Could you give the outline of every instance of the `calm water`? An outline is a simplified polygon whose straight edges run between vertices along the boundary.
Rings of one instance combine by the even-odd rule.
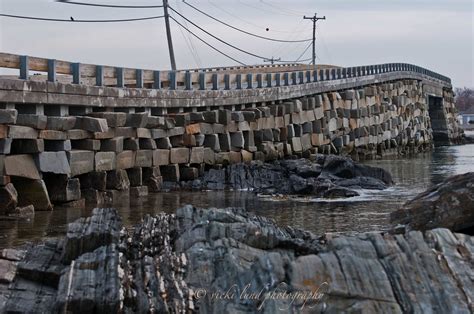
[[[318,199],[306,199],[276,200],[260,198],[249,192],[178,192],[153,194],[143,200],[131,200],[114,205],[122,216],[124,224],[128,226],[135,224],[147,213],[172,212],[181,205],[190,204],[200,207],[243,207],[256,214],[273,218],[281,225],[289,225],[303,228],[318,234],[325,232],[354,232],[384,230],[388,225],[389,212],[397,209],[406,201],[433,184],[438,183],[449,176],[474,170],[474,144],[465,146],[439,147],[434,152],[425,154],[409,159],[380,160],[367,162],[367,164],[384,168],[392,173],[396,185],[384,191],[360,191],[361,196],[344,200],[334,200],[329,202]],[[84,209],[62,209],[57,206],[53,212],[37,212],[33,220],[0,220],[0,248],[16,246],[29,242],[39,241],[45,238],[63,235],[67,224],[82,216],[90,215],[91,207]]]

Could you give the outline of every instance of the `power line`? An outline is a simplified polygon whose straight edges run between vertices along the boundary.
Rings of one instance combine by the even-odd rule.
[[[223,40],[204,29],[187,18],[183,15],[178,12],[170,6],[168,6],[171,10],[180,16],[191,24],[210,36],[219,41],[237,50],[254,57],[261,59],[270,59],[267,57],[261,56],[247,51],[227,42]],[[294,62],[298,62],[299,60],[295,61],[280,61],[283,62],[287,62],[289,63]],[[304,54],[307,50],[311,43],[310,44],[305,50],[303,53]],[[297,59],[299,59],[303,56],[301,56]]]
[[[249,52],[238,47],[223,40],[204,29],[187,18],[183,15],[176,11],[176,10],[169,6],[170,9],[187,21],[191,24],[196,27],[210,36],[223,43],[235,49],[244,53],[260,59],[268,59],[267,57],[261,56],[254,53]]]
[[[193,37],[189,34],[191,33],[186,33],[185,41],[188,43],[189,42],[188,48],[189,48],[195,61],[198,68],[200,68],[202,63],[202,61],[200,57],[197,49],[194,43]],[[180,5],[178,0],[176,2],[179,11],[182,12],[181,5]],[[184,33],[182,28],[180,27],[179,29],[183,36],[184,38]],[[187,22],[185,21],[183,22],[186,27],[188,27]]]
[[[305,14],[306,13],[302,12],[286,8],[285,8],[281,6],[276,5],[263,0],[260,0],[260,2],[267,5],[275,8],[279,10],[283,10],[288,12],[288,14],[290,14],[294,16],[300,16]]]
[[[254,6],[246,3],[240,0],[237,1],[243,5],[247,6],[251,8],[259,10],[263,12],[268,13],[274,14],[276,13],[273,11],[265,10],[265,9]],[[277,11],[276,14],[282,15],[285,16],[294,16],[294,14],[288,14],[282,13]]]
[[[5,14],[0,14],[0,17],[5,17],[21,19],[36,20],[43,21],[58,22],[81,23],[99,23],[122,22],[128,22],[137,21],[150,20],[155,19],[162,18],[165,16],[156,16],[137,18],[124,19],[102,20],[81,20],[73,19],[72,17],[69,19],[62,19],[48,18],[38,17],[24,16]]]
[[[220,7],[214,3],[209,0],[208,1],[208,3],[212,6],[221,11],[241,21],[255,28],[260,29],[260,30],[266,28],[264,27],[263,27],[247,20],[243,19],[237,15],[236,15],[229,11]],[[272,31],[280,33],[287,33],[294,34],[290,31],[288,31],[278,30],[272,29]]]
[[[195,10],[208,17],[233,29],[251,36],[271,41],[280,42],[292,43],[305,42],[311,41],[313,39],[292,40],[284,40],[272,38],[267,37],[258,35],[241,29],[231,25],[217,18],[216,18],[192,5],[183,0],[184,3],[189,6]]]
[[[137,6],[125,5],[110,5],[104,4],[88,3],[72,1],[64,0],[57,0],[55,1],[60,3],[67,4],[75,5],[88,6],[101,7],[114,8],[130,8],[135,9],[156,8],[160,8],[164,6],[160,5],[141,5]]]
[[[170,16],[171,19],[175,21],[178,25],[187,31],[194,36],[199,40],[214,50],[225,56],[230,59],[240,64],[245,66],[246,64],[232,57],[218,49],[213,46],[202,39],[197,35],[193,32],[184,26],[179,22],[172,16]]]

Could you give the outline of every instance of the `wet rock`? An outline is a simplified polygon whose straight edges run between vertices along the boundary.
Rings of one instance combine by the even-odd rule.
[[[4,215],[14,210],[16,207],[18,203],[18,195],[17,191],[13,185],[13,184],[9,183],[4,186],[0,186],[0,215]]]
[[[383,169],[376,168],[358,164],[348,158],[341,157],[335,158],[322,155],[314,161],[305,159],[281,160],[265,163],[257,161],[235,164],[219,169],[212,169],[206,172],[194,188],[203,189],[223,189],[227,188],[251,190],[262,194],[283,194],[312,195],[316,197],[350,197],[360,195],[352,189],[374,189],[381,190],[386,188],[393,183],[391,175]]]
[[[29,219],[34,217],[35,213],[35,210],[33,205],[29,205],[29,206],[22,207],[18,207],[13,210],[10,214],[10,216],[12,216],[20,218],[25,218]]]
[[[472,236],[453,233],[447,229],[435,229],[424,232],[414,231],[394,235],[380,232],[362,233],[353,235],[329,234],[318,236],[300,229],[277,226],[273,220],[252,215],[241,209],[203,209],[186,206],[177,210],[176,215],[164,214],[146,217],[134,228],[119,230],[121,226],[117,211],[110,209],[94,209],[92,217],[80,219],[69,225],[68,235],[64,241],[55,240],[29,247],[24,258],[20,257],[16,273],[10,272],[7,286],[0,284],[0,292],[4,301],[3,310],[7,312],[46,312],[50,311],[80,313],[88,312],[159,313],[182,313],[187,312],[210,313],[274,313],[284,308],[287,312],[323,312],[400,313],[411,312],[472,313],[474,294],[472,259],[474,252]],[[281,297],[286,293],[306,295],[306,298]],[[226,297],[212,297],[212,293],[228,292]],[[65,252],[69,252],[69,258],[64,260]],[[280,293],[280,297],[271,298],[275,293]]]
[[[73,223],[69,224],[67,233],[61,258],[63,262],[69,262],[73,260],[84,253],[93,251],[101,246],[117,243],[121,226],[121,220],[116,211],[117,210],[105,209],[99,209],[97,208],[93,210],[93,216],[86,218],[82,218]]]
[[[474,172],[464,174],[450,177],[441,183],[432,187],[417,196],[403,205],[403,208],[391,214],[391,222],[395,225],[399,224],[406,225],[408,229],[417,230],[426,230],[439,227],[443,228],[447,228],[454,231],[459,231],[474,227]]]
[[[118,251],[113,243],[111,246],[101,246],[92,252],[85,253],[79,257],[67,268],[62,272],[58,287],[55,308],[56,312],[85,313],[117,313],[119,309],[120,298],[119,293],[120,288],[118,270]]]
[[[43,180],[32,180],[20,178],[14,178],[13,182],[18,192],[19,198],[18,206],[26,206],[34,204],[36,210],[52,210],[53,206],[49,197],[48,191],[45,184]]]

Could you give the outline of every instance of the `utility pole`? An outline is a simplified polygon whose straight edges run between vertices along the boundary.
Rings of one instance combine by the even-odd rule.
[[[304,16],[304,19],[308,19],[313,21],[313,30],[312,49],[312,64],[315,65],[316,65],[315,61],[316,57],[315,43],[316,37],[316,22],[319,20],[325,20],[326,18],[324,15],[321,19],[321,17],[317,17],[317,16],[316,12],[313,17],[308,17]]]
[[[281,58],[275,59],[272,55],[272,58],[268,59],[264,59],[263,62],[269,62],[273,65],[275,62],[280,61],[281,61]]]
[[[167,39],[169,51],[171,65],[171,69],[176,72],[176,65],[172,40],[169,20],[168,5],[168,0],[163,0],[164,16],[166,28]]]

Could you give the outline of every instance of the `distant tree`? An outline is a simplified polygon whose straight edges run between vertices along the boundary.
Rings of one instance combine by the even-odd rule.
[[[456,88],[455,93],[456,94],[455,101],[456,107],[460,113],[467,112],[473,112],[474,114],[474,89],[466,87],[462,88]]]

